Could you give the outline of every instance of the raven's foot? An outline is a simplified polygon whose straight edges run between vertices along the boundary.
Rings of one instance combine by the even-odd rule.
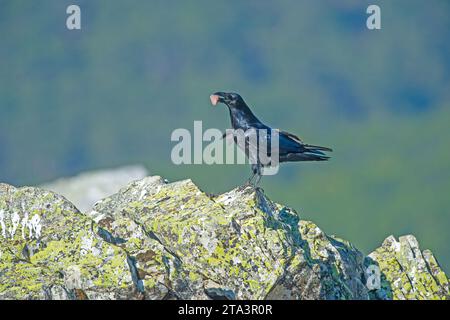
[[[247,181],[246,183],[242,185],[237,188],[237,191],[241,192],[248,188],[248,187],[252,185]]]
[[[248,178],[244,184],[237,188],[238,191],[242,191],[249,187],[252,187],[253,189],[254,185],[253,180],[256,174],[254,173],[253,175]]]
[[[256,174],[255,171],[248,179],[244,185],[245,186],[252,186],[253,184],[253,180]]]

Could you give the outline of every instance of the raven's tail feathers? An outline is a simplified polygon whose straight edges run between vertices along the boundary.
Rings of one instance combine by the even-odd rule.
[[[304,153],[305,160],[302,161],[327,161],[330,157],[325,155],[319,151],[321,153],[319,154],[318,152],[310,153]]]
[[[319,146],[304,144],[306,145],[302,145],[307,149],[308,152],[311,151],[313,152],[318,150],[321,151],[332,152],[333,150],[331,148]]]
[[[282,159],[282,163],[284,161],[326,161],[330,158],[319,151],[318,151],[314,153],[310,152],[304,153],[291,153],[287,155]]]

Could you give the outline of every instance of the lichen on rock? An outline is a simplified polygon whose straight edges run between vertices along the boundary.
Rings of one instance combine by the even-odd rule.
[[[213,291],[216,299],[221,291],[224,298],[251,299],[277,298],[306,299],[368,299],[368,294],[361,280],[363,255],[351,245],[327,236],[311,222],[301,221],[295,211],[270,201],[261,190],[250,187],[238,188],[217,196],[210,196],[201,191],[190,179],[168,184],[159,177],[150,177],[129,185],[117,194],[96,204],[90,216],[107,231],[111,239],[125,239],[121,245],[135,260],[144,292],[151,292],[151,298],[162,298],[167,294],[180,298],[208,298]],[[315,290],[304,289],[304,279]]]
[[[108,299],[131,298],[134,290],[126,260],[126,252],[108,243],[96,235],[96,226],[92,220],[82,214],[69,202],[61,196],[41,189],[33,188],[17,188],[4,184],[0,185],[0,299],[75,299],[81,297],[92,299]]]
[[[83,214],[64,198],[56,194],[36,188],[17,188],[0,184],[0,299],[287,299],[448,299],[449,293],[448,279],[429,250],[421,252],[414,237],[401,237],[399,242],[390,237],[373,253],[367,258],[349,242],[326,234],[313,222],[302,220],[294,210],[272,201],[258,188],[243,186],[219,195],[209,195],[202,191],[190,180],[169,183],[157,175],[130,183],[115,194],[96,203],[92,210]],[[368,286],[372,275],[367,271],[374,267],[380,272],[380,281],[376,287]]]
[[[382,278],[382,285],[380,289],[373,292],[374,296],[380,298],[405,300],[428,299],[450,299],[449,282],[447,277],[438,264],[431,251],[426,250],[421,253],[417,239],[411,235],[400,237],[398,241],[392,236],[387,237],[382,245],[369,255],[368,259],[377,263],[380,269]]]

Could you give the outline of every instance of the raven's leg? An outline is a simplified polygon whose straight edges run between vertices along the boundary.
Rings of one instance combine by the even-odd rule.
[[[254,185],[257,189],[259,187],[257,187],[260,182],[262,176],[259,174],[258,174],[255,180]]]
[[[251,185],[252,183],[252,181],[256,174],[254,171],[252,174],[248,179],[246,183],[246,185]]]
[[[256,176],[255,185],[255,187],[258,187],[258,185],[261,180],[262,175],[261,172],[262,167],[260,166],[258,166],[258,172]]]
[[[239,186],[239,190],[241,190],[241,191],[247,187],[253,185],[252,181],[257,173],[257,170],[255,165],[252,165],[252,174],[247,180],[240,188]]]
[[[262,168],[261,164],[254,164],[256,165],[252,165],[253,173],[254,171],[254,176],[256,176],[256,178],[253,184],[254,187],[257,187],[261,179],[262,173]]]
[[[257,165],[253,164],[251,166],[252,171],[252,175],[249,178],[246,183],[246,185],[253,185],[252,181],[257,173],[258,172]]]

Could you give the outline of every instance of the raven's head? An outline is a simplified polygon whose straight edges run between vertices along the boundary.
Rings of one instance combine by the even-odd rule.
[[[213,106],[217,105],[218,103],[222,103],[226,104],[226,105],[231,108],[238,107],[240,106],[238,105],[245,104],[242,98],[239,94],[235,93],[217,92],[210,96],[210,99]]]

